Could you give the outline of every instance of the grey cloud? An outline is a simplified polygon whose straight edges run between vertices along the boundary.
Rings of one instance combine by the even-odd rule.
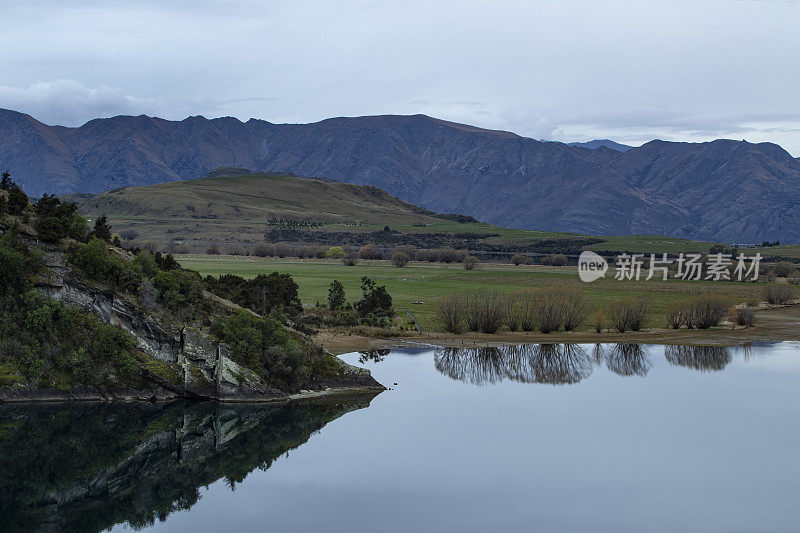
[[[5,28],[0,40],[0,106],[28,112],[48,123],[77,124],[97,116],[146,113],[177,120],[189,115],[251,117],[272,121],[311,122],[334,116],[421,113],[487,128],[510,130],[524,136],[569,141],[605,137],[636,144],[653,137],[697,141],[723,136],[773,141],[800,155],[800,118],[795,100],[800,74],[791,61],[800,54],[799,2],[761,2],[661,0],[590,0],[513,2],[509,1],[445,0],[438,2],[345,0],[340,2],[238,0],[219,4],[210,0],[163,2],[154,1],[0,2]]]

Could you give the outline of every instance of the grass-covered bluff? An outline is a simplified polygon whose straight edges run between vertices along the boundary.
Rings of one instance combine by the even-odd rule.
[[[259,392],[272,396],[328,386],[379,386],[369,376],[352,369],[286,325],[296,293],[267,294],[268,287],[263,287],[263,296],[272,298],[264,316],[208,292],[199,274],[183,269],[170,255],[122,249],[102,216],[91,230],[73,205],[46,195],[33,204],[6,174],[0,184],[0,347],[0,391],[31,390],[65,391],[90,390],[103,394],[126,390],[151,391],[156,386],[181,396],[191,382],[196,397],[227,380],[231,387],[246,381]]]

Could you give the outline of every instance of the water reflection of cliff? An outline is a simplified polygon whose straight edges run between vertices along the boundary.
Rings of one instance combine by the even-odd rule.
[[[439,348],[434,355],[434,362],[437,370],[453,379],[477,385],[495,384],[507,380],[525,383],[564,384],[575,384],[590,376],[595,365],[605,365],[609,371],[621,376],[646,376],[653,366],[648,345],[628,343],[608,344],[597,344],[589,355],[585,349],[575,344],[534,344],[498,347],[470,348]],[[700,371],[710,371],[723,370],[732,359],[729,348],[714,346],[665,346],[665,358],[670,364]]]
[[[199,500],[199,488],[222,478],[231,486],[241,481],[254,469],[266,470],[282,454],[305,443],[311,435],[339,416],[368,406],[374,394],[281,406],[184,403],[158,405],[0,406],[0,515],[5,531],[99,531],[123,522],[139,528],[164,519],[172,512],[192,507]]]

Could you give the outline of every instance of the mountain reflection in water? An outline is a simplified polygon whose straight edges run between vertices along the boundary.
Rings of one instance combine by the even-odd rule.
[[[137,529],[163,519],[173,512],[190,508],[199,500],[199,489],[223,477],[231,489],[254,469],[267,470],[276,458],[301,445],[329,422],[351,411],[367,407],[375,394],[277,406],[177,402],[169,404],[0,405],[0,529],[10,531],[101,531],[124,521]]]
[[[575,344],[534,344],[476,348],[438,348],[433,356],[436,370],[453,379],[476,385],[493,384],[508,380],[524,383],[537,383],[557,385],[575,384],[589,377],[596,365],[605,364],[609,371],[622,376],[646,376],[652,366],[651,357],[647,344],[619,343],[610,345],[597,344],[590,355],[582,346]],[[665,358],[670,364],[705,372],[723,370],[733,359],[729,348],[722,346],[676,346],[665,346]],[[743,348],[747,356],[747,347]]]

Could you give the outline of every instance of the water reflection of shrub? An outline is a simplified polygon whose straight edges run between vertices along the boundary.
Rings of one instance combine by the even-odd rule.
[[[732,357],[727,347],[720,346],[686,346],[670,345],[665,347],[665,356],[667,361],[671,364],[705,372],[722,370],[731,362]]]
[[[618,343],[604,356],[605,362],[607,367],[610,371],[622,376],[646,376],[651,366],[651,362],[649,358],[649,354],[645,346],[639,344],[625,343]]]
[[[479,385],[498,383],[506,379],[526,383],[569,384],[576,383],[588,377],[591,373],[593,366],[588,354],[580,346],[572,344],[543,344],[535,345],[508,346],[499,348],[443,348],[436,351],[434,358],[436,370],[453,379]]]

